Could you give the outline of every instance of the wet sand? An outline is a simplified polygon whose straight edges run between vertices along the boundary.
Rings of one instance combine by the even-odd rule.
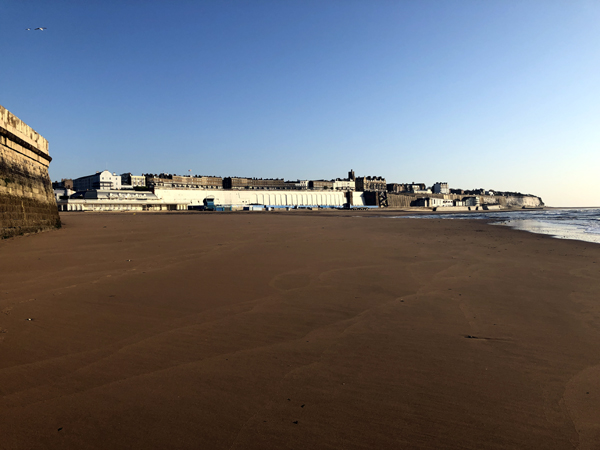
[[[435,449],[596,448],[600,439],[600,244],[555,239],[476,221],[387,219],[352,213],[291,212],[285,213],[62,214],[62,230],[0,241],[0,449],[381,449],[394,448]]]

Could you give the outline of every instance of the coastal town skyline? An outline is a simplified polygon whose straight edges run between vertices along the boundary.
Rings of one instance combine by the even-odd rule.
[[[46,3],[36,1],[2,4],[0,12],[12,22],[3,28],[9,42],[3,58],[8,69],[1,73],[2,104],[48,139],[54,159],[49,171],[53,180],[103,169],[146,173],[156,168],[173,173],[193,172],[293,179],[302,174],[311,179],[330,178],[336,167],[362,167],[365,173],[384,173],[388,178],[400,180],[450,179],[462,187],[493,186],[540,195],[552,206],[597,206],[600,201],[595,189],[595,171],[600,165],[600,132],[598,128],[600,93],[597,48],[600,5],[593,2],[552,3],[456,2],[341,3],[285,2],[197,4],[193,2],[131,4],[127,2]],[[36,26],[46,27],[43,33],[25,30]],[[20,71],[33,61],[38,70]]]
[[[329,180],[286,180],[282,178],[256,178],[211,176],[192,174],[183,176],[169,173],[135,175],[130,172],[119,174],[107,170],[72,179],[63,179],[53,182],[52,186],[59,211],[160,211],[164,210],[253,211],[271,211],[275,209],[295,210],[300,209],[346,209],[361,210],[373,208],[429,208],[434,211],[479,211],[483,210],[520,209],[541,210],[545,206],[543,200],[535,195],[480,188],[472,190],[451,187],[448,182],[439,181],[430,186],[418,182],[398,183],[381,176],[362,176],[351,169],[345,178],[337,178]]]
[[[352,168],[346,175],[339,173],[335,176],[318,179],[299,177],[288,179],[278,176],[271,176],[263,177],[232,175],[193,173],[189,168],[187,173],[159,172],[155,171],[137,174],[129,171],[119,173],[105,169],[79,176],[52,180],[52,185],[63,186],[66,181],[72,183],[78,179],[86,178],[106,172],[116,177],[123,179],[122,185],[132,185],[132,177],[145,180],[149,177],[194,178],[213,178],[219,180],[219,184],[228,180],[271,180],[280,181],[285,184],[292,183],[304,183],[302,189],[331,189],[348,190],[347,186],[341,187],[334,187],[333,182],[346,181],[357,178],[373,180],[382,180],[389,190],[391,186],[418,186],[425,190],[433,191],[435,186],[443,184],[448,187],[449,183],[445,181],[423,182],[424,180],[415,181],[399,180],[391,180],[382,174],[362,174],[358,170],[358,177]],[[525,193],[488,187],[460,187],[453,185],[448,192],[455,190],[470,193],[477,191],[486,192],[509,192],[529,196],[538,196],[534,193]],[[317,186],[310,186],[314,182],[331,182],[332,187]],[[129,182],[125,182],[125,177],[129,177]],[[224,184],[224,189],[229,189]],[[146,186],[144,183],[138,186]],[[354,186],[349,190],[355,190]],[[361,191],[364,189],[356,189]],[[295,189],[289,186],[290,189]]]

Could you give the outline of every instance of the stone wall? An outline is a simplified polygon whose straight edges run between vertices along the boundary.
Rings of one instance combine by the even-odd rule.
[[[411,203],[414,203],[418,197],[414,194],[397,194],[387,192],[388,207],[396,207],[396,208],[400,207],[404,208],[412,206]]]
[[[60,220],[48,172],[48,167],[51,160],[48,151],[48,141],[0,105],[0,238],[1,238],[53,228],[60,227]]]

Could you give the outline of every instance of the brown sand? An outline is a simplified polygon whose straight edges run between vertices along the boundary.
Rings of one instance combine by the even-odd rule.
[[[594,449],[600,444],[600,245],[560,240],[473,221],[419,220],[356,217],[353,213],[310,213],[63,214],[64,229],[0,242],[0,449],[214,449],[503,448]]]

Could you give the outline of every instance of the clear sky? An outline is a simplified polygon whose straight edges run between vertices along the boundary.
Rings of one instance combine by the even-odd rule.
[[[390,182],[449,182],[451,187],[509,190],[540,195],[549,206],[600,206],[600,1],[554,0],[393,1],[321,0],[191,1],[113,0],[0,0],[1,49],[0,54],[0,103],[49,140],[51,156],[50,178],[78,177],[106,169],[116,172],[194,174],[298,179],[343,178],[351,168],[359,175],[382,175]],[[44,32],[24,30],[41,26],[48,28]]]

